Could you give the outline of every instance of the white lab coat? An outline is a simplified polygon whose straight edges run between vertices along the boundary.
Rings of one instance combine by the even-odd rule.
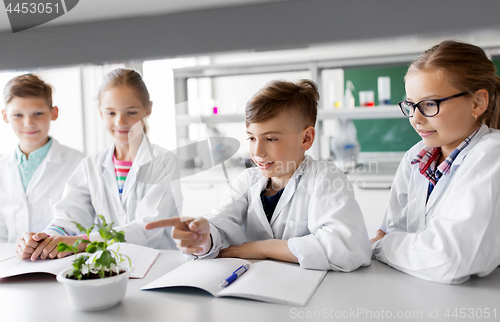
[[[406,153],[399,166],[392,186],[389,203],[380,228],[389,234],[373,245],[373,253],[376,259],[404,272],[427,280],[449,284],[466,282],[473,273],[483,277],[492,272],[500,263],[500,164],[498,156],[500,149],[500,132],[483,125],[471,142],[455,159],[448,174],[443,176],[438,182],[426,204],[426,198],[429,182],[418,170],[418,164],[411,165],[411,161],[424,146],[423,142],[418,143]]]
[[[42,231],[52,219],[52,206],[61,199],[65,183],[84,156],[81,152],[58,143],[53,137],[51,147],[33,175],[25,191],[22,182],[17,159],[14,151],[5,155],[0,158],[0,242],[16,243],[18,237],[28,231]]]
[[[127,242],[154,248],[169,249],[177,249],[170,235],[170,229],[145,230],[143,225],[156,220],[179,216],[181,212],[182,198],[178,177],[179,173],[179,160],[175,155],[156,145],[151,145],[144,135],[135,159],[129,172],[124,186],[122,196],[120,197],[114,166],[112,159],[115,148],[114,144],[109,148],[84,159],[75,171],[65,186],[63,197],[54,207],[54,219],[51,224],[62,227],[71,235],[81,234],[72,222],[77,222],[87,228],[100,221],[96,214],[103,215],[108,223],[114,222],[114,230],[124,230]],[[89,236],[91,240],[99,240],[97,231]],[[57,233],[48,227],[45,232],[52,234]]]
[[[368,237],[363,217],[358,204],[355,199],[352,186],[344,174],[332,163],[324,161],[316,161],[307,156],[288,182],[269,223],[263,208],[260,195],[267,185],[268,179],[262,176],[257,168],[247,169],[232,182],[220,206],[215,208],[207,218],[211,224],[211,232],[214,246],[207,256],[214,257],[222,247],[225,240],[229,245],[252,241],[271,239],[280,239],[287,240],[290,251],[297,257],[302,268],[340,271],[347,272],[369,265],[371,255]]]

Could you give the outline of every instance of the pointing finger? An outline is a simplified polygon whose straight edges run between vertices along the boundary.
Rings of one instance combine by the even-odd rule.
[[[150,230],[165,227],[185,227],[189,222],[193,218],[185,217],[174,217],[172,218],[164,219],[152,222],[145,225],[145,229]]]
[[[180,222],[179,217],[175,217],[173,218],[165,219],[152,222],[145,225],[146,230],[150,230],[165,227],[170,227],[178,225]]]

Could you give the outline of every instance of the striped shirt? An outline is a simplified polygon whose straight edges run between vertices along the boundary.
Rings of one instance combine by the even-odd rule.
[[[460,152],[468,146],[480,128],[480,125],[475,131],[461,142],[439,166],[435,169],[435,164],[441,154],[441,148],[439,147],[434,148],[425,146],[410,163],[413,165],[419,163],[418,168],[419,172],[429,180],[429,186],[427,198],[428,198],[437,183],[441,177],[449,173],[452,164]]]
[[[69,236],[69,234],[63,227],[54,225],[50,225],[46,230],[46,231],[50,231],[55,232],[55,235],[68,236]]]
[[[113,155],[113,163],[115,168],[116,180],[117,178],[118,187],[120,195],[122,194],[125,182],[131,167],[132,167],[132,161],[123,161],[117,160],[114,154]]]

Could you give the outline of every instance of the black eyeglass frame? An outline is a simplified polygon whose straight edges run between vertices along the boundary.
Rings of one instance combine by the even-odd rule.
[[[402,104],[405,103],[410,104],[413,108],[413,112],[417,108],[423,116],[428,117],[432,117],[438,114],[439,112],[440,103],[462,96],[463,96],[470,93],[468,92],[463,92],[458,94],[439,99],[430,99],[422,100],[417,103],[413,103],[406,100],[404,101],[399,102],[398,104],[402,112],[405,116],[410,118],[414,116],[414,112],[413,115],[407,115]],[[426,101],[431,101],[435,102],[437,106],[437,110],[435,114],[429,115],[425,114],[419,104]]]

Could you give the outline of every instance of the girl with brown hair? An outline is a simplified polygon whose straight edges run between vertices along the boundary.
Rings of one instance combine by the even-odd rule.
[[[424,52],[410,67],[405,78],[407,99],[399,103],[400,109],[423,139],[405,154],[397,171],[391,191],[389,203],[376,237],[371,240],[374,257],[403,272],[428,280],[447,284],[465,282],[473,275],[486,276],[499,266],[500,260],[500,167],[498,160],[500,145],[499,119],[500,115],[500,82],[493,63],[478,46],[454,41],[445,41]]]

